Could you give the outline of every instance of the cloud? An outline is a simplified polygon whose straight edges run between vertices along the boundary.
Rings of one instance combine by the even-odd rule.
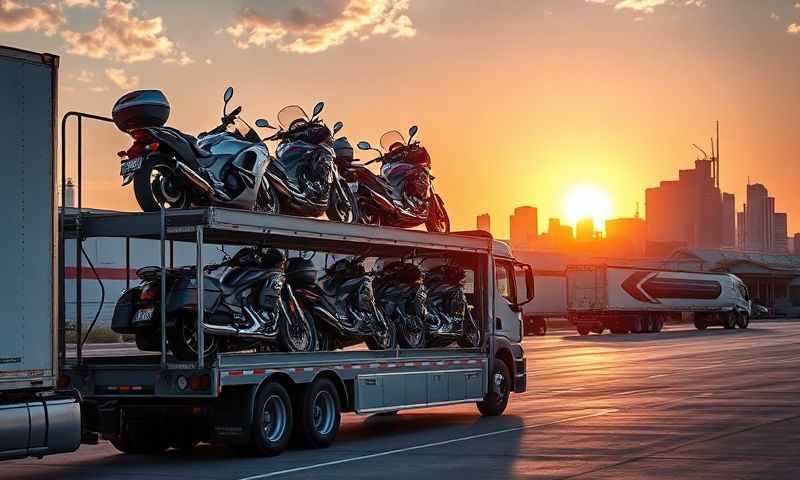
[[[773,11],[774,12],[770,12],[770,19],[774,21],[778,21],[780,18],[780,16],[776,13]]]
[[[83,70],[81,70],[79,74],[68,74],[67,77],[68,79],[75,80],[81,83],[87,83],[85,84],[93,83],[95,79],[95,75],[94,72]]]
[[[131,14],[136,5],[134,1],[127,2],[122,0],[106,0],[104,13],[95,29],[87,32],[62,31],[61,35],[67,43],[69,53],[100,59],[108,58],[128,63],[147,61],[158,58],[165,62],[184,65],[193,62],[186,53],[178,50],[175,43],[164,34],[163,21],[161,17],[142,19]]]
[[[0,0],[0,32],[20,32],[28,30],[43,31],[49,36],[55,34],[58,28],[66,21],[59,7],[53,4],[43,4],[31,6],[18,0]]]
[[[105,70],[106,77],[112,81],[118,88],[125,90],[135,89],[139,84],[139,76],[127,76],[126,72],[122,69],[114,68],[110,68]]]
[[[366,40],[376,35],[383,35],[392,38],[407,38],[415,36],[416,31],[410,18],[406,15],[410,0],[341,0],[322,2],[313,9],[295,0],[290,0],[285,4],[287,8],[272,8],[269,14],[262,13],[259,8],[252,6],[244,8],[240,13],[236,23],[227,27],[224,31],[233,38],[238,48],[263,47],[273,45],[281,51],[295,53],[317,53],[342,44],[351,39]]]
[[[63,4],[68,8],[77,7],[81,8],[94,7],[99,7],[99,0],[63,0]]]
[[[642,13],[653,13],[657,7],[668,5],[677,6],[684,6],[705,7],[706,3],[705,0],[584,0],[588,3],[602,4],[612,6],[616,10],[629,10]]]
[[[800,35],[800,24],[795,23],[791,23],[787,28],[787,33],[794,35]]]

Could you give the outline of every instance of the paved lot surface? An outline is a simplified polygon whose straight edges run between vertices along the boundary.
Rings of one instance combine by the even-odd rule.
[[[481,419],[473,405],[411,411],[392,417],[345,417],[338,441],[329,450],[291,451],[272,459],[244,458],[220,447],[201,446],[189,453],[172,451],[156,456],[119,455],[108,443],[83,447],[73,454],[0,463],[0,479],[253,479],[270,478],[301,479],[432,479],[441,480],[524,478],[598,479],[659,478],[736,479],[800,479],[800,322],[767,322],[752,324],[749,330],[710,329],[706,332],[677,328],[657,334],[578,337],[566,332],[525,340],[529,369],[529,393],[514,396],[505,417]]]

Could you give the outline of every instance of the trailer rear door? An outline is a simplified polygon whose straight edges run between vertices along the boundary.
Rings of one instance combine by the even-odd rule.
[[[607,300],[606,270],[603,266],[588,265],[586,266],[570,266],[567,270],[567,306],[570,311],[600,310],[606,308]]]

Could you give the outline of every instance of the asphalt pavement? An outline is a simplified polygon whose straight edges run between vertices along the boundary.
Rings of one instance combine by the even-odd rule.
[[[223,447],[202,445],[187,453],[172,450],[156,456],[122,455],[105,441],[70,454],[0,463],[0,479],[199,479],[251,480],[271,478],[292,479],[367,479],[440,480],[528,478],[587,479],[800,479],[800,322],[756,322],[747,330],[710,329],[702,332],[680,326],[657,334],[580,336],[567,332],[525,339],[529,370],[527,394],[514,395],[504,417],[481,418],[473,405],[414,410],[387,417],[345,415],[337,442],[325,450],[294,450],[273,458],[249,458]]]

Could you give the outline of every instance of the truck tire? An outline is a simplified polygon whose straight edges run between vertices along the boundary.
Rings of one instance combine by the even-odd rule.
[[[289,395],[283,386],[274,382],[269,382],[261,387],[254,403],[253,420],[251,427],[251,435],[250,446],[253,453],[260,456],[275,456],[286,450],[290,441],[293,425],[292,407]]]
[[[723,327],[726,329],[735,329],[737,325],[737,316],[735,312],[729,312],[723,315]]]
[[[664,320],[660,318],[659,318],[655,320],[654,321],[654,328],[653,332],[657,333],[662,331],[664,324]]]
[[[694,321],[694,325],[697,330],[706,330],[708,326],[704,319],[695,319]]]
[[[545,336],[547,332],[547,325],[545,319],[541,319],[541,321],[536,323],[535,326],[533,333],[536,336]],[[601,332],[598,333],[602,333],[602,330]]]
[[[591,330],[587,327],[583,326],[578,326],[577,329],[578,334],[581,336],[585,336],[589,335],[590,331]]]
[[[644,330],[643,326],[643,322],[641,318],[633,318],[635,319],[631,319],[628,323],[628,330],[632,333],[642,333]]]
[[[295,404],[295,416],[293,438],[294,443],[310,448],[324,448],[332,445],[338,431],[341,419],[341,404],[337,389],[332,381],[327,378],[318,378],[298,393]]]
[[[495,358],[493,364],[493,369],[489,384],[491,388],[482,401],[477,402],[477,406],[480,412],[484,416],[498,416],[503,413],[508,403],[511,390],[511,377],[509,369],[502,360]]]
[[[749,317],[746,312],[738,312],[736,316],[736,323],[738,328],[743,329],[747,329],[749,325]]]

